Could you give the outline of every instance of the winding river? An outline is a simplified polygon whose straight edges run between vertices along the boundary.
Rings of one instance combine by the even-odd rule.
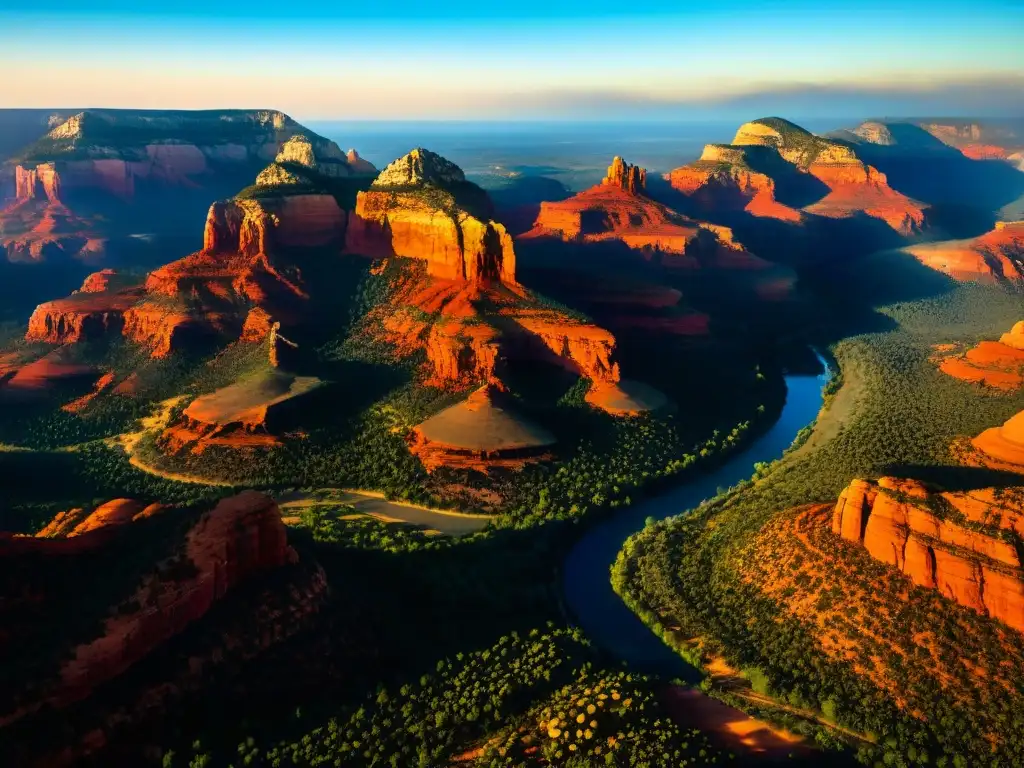
[[[741,452],[712,472],[624,510],[611,519],[590,529],[569,552],[563,565],[563,591],[567,605],[577,624],[595,645],[639,671],[694,683],[701,678],[700,672],[663,644],[620,599],[610,585],[610,569],[627,538],[643,528],[648,517],[659,520],[684,513],[716,495],[719,488],[729,487],[752,476],[755,463],[775,461],[791,445],[799,431],[815,421],[823,402],[823,391],[830,375],[827,368],[821,375],[786,376],[787,395],[784,407],[776,423]]]

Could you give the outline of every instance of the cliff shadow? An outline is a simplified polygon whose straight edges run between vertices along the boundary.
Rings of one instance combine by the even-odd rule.
[[[958,150],[945,144],[920,127],[910,124],[894,124],[889,127],[897,143],[891,145],[857,144],[857,151],[860,156],[886,174],[891,187],[912,198],[934,206],[943,206],[947,211],[966,210],[960,213],[961,221],[953,217],[951,232],[958,236],[970,236],[983,233],[976,228],[984,221],[970,218],[981,212],[994,212],[1024,195],[1024,174],[1003,160],[972,160]],[[966,226],[973,222],[975,227]]]
[[[951,465],[926,465],[898,463],[884,466],[882,474],[917,480],[944,491],[968,491],[991,487],[1004,488],[1024,485],[1024,476],[1018,473],[1003,470],[979,467]]]
[[[573,194],[561,181],[544,176],[524,175],[510,179],[505,185],[487,190],[494,205],[496,218],[507,227],[513,235],[520,234],[531,228],[539,213],[541,202],[565,200]]]

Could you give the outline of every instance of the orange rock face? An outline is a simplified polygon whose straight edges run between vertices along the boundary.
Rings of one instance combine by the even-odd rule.
[[[798,222],[802,219],[800,211],[778,202],[775,196],[775,181],[769,176],[738,164],[743,158],[742,153],[729,151],[728,147],[708,144],[697,163],[675,169],[664,176],[673,188],[692,198],[705,211],[745,211],[755,216],[778,219],[783,221]]]
[[[462,169],[429,150],[415,149],[383,170],[368,191],[360,192],[348,227],[346,248],[349,252],[380,259],[398,256],[426,261],[428,275],[448,280],[515,283],[515,257],[512,240],[503,225],[489,219],[491,204],[483,191],[466,181]],[[473,212],[458,199],[464,191],[474,198]]]
[[[890,187],[884,174],[859,159],[852,148],[844,143],[816,137],[799,127],[775,117],[741,125],[731,145],[707,145],[697,163],[671,171],[666,178],[673,187],[690,196],[706,210],[744,210],[753,215],[799,223],[802,212],[830,218],[847,218],[862,214],[881,220],[903,236],[919,233],[924,223],[924,207]],[[825,192],[820,198],[798,210],[776,200],[776,187],[782,180],[781,174],[791,179],[817,180]]]
[[[882,220],[900,234],[909,236],[919,232],[924,224],[924,209],[919,204],[890,187],[885,176],[872,166],[861,163],[837,165],[815,163],[809,167],[808,172],[827,185],[830,191],[824,198],[804,208],[807,212],[832,218],[846,218],[861,212],[870,217]]]
[[[1020,412],[1001,426],[987,429],[970,442],[978,455],[971,457],[974,463],[1019,472],[1024,471],[1024,412]]]
[[[1010,332],[1003,334],[998,342],[990,341],[983,341],[963,354],[953,352],[955,345],[948,345],[950,349],[940,350],[934,359],[938,361],[940,371],[959,379],[1006,391],[1016,391],[1024,382],[1024,322],[1018,322]]]
[[[601,184],[620,188],[632,194],[638,194],[645,191],[646,183],[646,170],[637,166],[629,165],[620,157],[616,156]]]
[[[1024,631],[1024,575],[1015,546],[1000,537],[1000,531],[1011,531],[1018,535],[1024,530],[1024,488],[979,490],[970,492],[933,494],[917,481],[883,477],[876,482],[856,480],[841,494],[833,513],[832,532],[843,538],[863,545],[872,556],[899,569],[919,586],[936,589],[950,599],[981,613],[1001,620],[1018,631]],[[940,517],[935,510],[943,507],[953,510],[953,515]]]
[[[82,289],[66,299],[40,304],[30,320],[27,339],[57,344],[69,343],[116,333],[150,349],[154,357],[164,357],[192,338],[240,335],[247,316],[253,306],[261,306],[266,314],[282,302],[306,299],[299,271],[273,254],[289,248],[339,247],[343,240],[346,217],[331,195],[298,195],[264,200],[241,200],[211,205],[204,234],[205,249],[149,273],[142,287],[124,287],[126,281],[109,269],[89,277]]]
[[[771,265],[746,251],[735,239],[730,228],[690,220],[644,195],[645,170],[627,165],[617,156],[601,184],[562,201],[542,203],[532,229],[520,237],[527,239],[553,237],[572,242],[593,243],[617,241],[652,258],[659,258],[665,266],[687,268],[718,266],[729,269],[767,269]]]
[[[515,282],[515,256],[511,237],[500,223],[489,221],[485,222],[467,214],[458,216],[457,220],[448,212],[438,209],[417,194],[372,190],[359,193],[355,209],[349,225],[346,248],[350,252],[375,258],[402,257],[425,260],[430,276],[451,280],[495,280],[507,283]]]
[[[944,241],[907,246],[904,250],[926,266],[946,274],[958,281],[987,284],[1018,283],[1024,282],[1024,221],[998,222],[993,230],[974,239]]]
[[[124,314],[142,295],[137,288],[120,292],[77,292],[66,298],[45,303],[36,308],[29,320],[26,340],[58,344],[73,343],[88,339],[98,338],[113,333],[120,333],[124,325]]]

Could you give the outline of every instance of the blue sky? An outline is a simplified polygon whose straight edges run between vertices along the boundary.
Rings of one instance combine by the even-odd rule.
[[[1024,2],[996,0],[965,2],[889,0],[795,2],[735,0],[726,3],[518,0],[509,3],[453,2],[435,4],[402,0],[357,4],[319,0],[286,3],[257,0],[179,0],[171,4],[123,0],[46,0],[1,0],[0,17],[0,106],[275,107],[305,119],[575,119],[697,119],[756,110],[801,115],[1024,114]]]

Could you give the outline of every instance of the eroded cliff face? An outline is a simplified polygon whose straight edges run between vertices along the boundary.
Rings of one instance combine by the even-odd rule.
[[[264,199],[238,199],[214,203],[210,208],[204,230],[204,251],[209,253],[234,254],[249,256],[273,252],[276,248],[340,246],[344,241],[347,217],[333,196],[322,194],[303,194]]]
[[[999,619],[1019,631],[1024,631],[1024,576],[1016,549],[1000,532],[1024,533],[1024,488],[988,489],[959,493],[932,493],[917,481],[884,477],[876,481],[856,480],[841,494],[833,513],[831,531],[842,538],[863,545],[872,556],[899,569],[919,586],[938,590],[946,597],[987,616]],[[939,509],[949,510],[947,515],[936,514]]]
[[[32,314],[26,339],[56,344],[73,343],[86,339],[119,334],[149,349],[154,357],[165,357],[190,339],[239,336],[250,311],[257,306],[271,312],[283,303],[306,300],[301,273],[279,254],[290,249],[339,248],[344,238],[346,216],[331,195],[298,194],[258,200],[232,200],[211,205],[204,232],[204,250],[150,272],[141,287],[132,287],[110,270],[89,277],[82,290],[65,299],[44,303]]]
[[[666,178],[674,188],[690,196],[706,210],[744,210],[754,215],[794,222],[802,221],[802,212],[830,218],[848,218],[862,213],[884,222],[895,231],[905,236],[917,235],[925,223],[923,206],[891,188],[884,174],[861,160],[853,147],[843,142],[816,136],[794,124],[779,118],[766,118],[741,125],[730,145],[708,145],[697,162],[670,172]],[[781,182],[778,173],[800,180],[800,174],[817,180],[824,191],[818,199],[797,210],[776,200],[776,188]]]
[[[346,241],[347,251],[374,258],[404,257],[424,260],[430,276],[448,280],[496,281],[511,285],[515,284],[515,255],[511,237],[502,224],[476,216],[460,204],[456,193],[468,184],[461,170],[451,162],[427,150],[417,149],[385,168],[374,182],[370,190],[358,194],[355,210],[350,218]],[[480,197],[487,199],[481,190],[476,190]]]
[[[141,289],[129,287],[117,289],[119,282],[132,282],[124,279],[111,270],[93,274],[86,278],[81,289],[67,298],[44,303],[38,306],[30,317],[25,340],[55,344],[74,343],[89,339],[97,339],[112,333],[120,334],[124,326],[124,314],[142,295]]]
[[[621,157],[615,156],[602,183],[604,185],[620,188],[632,194],[639,194],[644,192],[646,188],[646,169],[636,166],[627,164]]]
[[[706,145],[700,158],[696,163],[675,169],[666,174],[665,178],[673,188],[692,198],[702,210],[746,211],[752,215],[796,222],[801,220],[800,212],[777,201],[775,195],[775,182],[770,176],[753,170],[746,165],[744,149],[722,145]]]
[[[951,240],[916,244],[903,249],[926,266],[948,275],[957,281],[987,284],[1024,284],[1024,221],[997,222],[993,230],[978,237],[966,240]]]

